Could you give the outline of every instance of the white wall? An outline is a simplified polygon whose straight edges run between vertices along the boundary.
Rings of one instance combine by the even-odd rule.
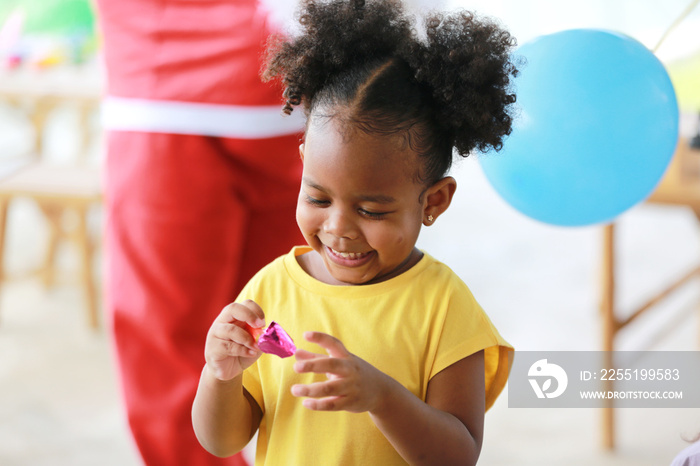
[[[665,31],[692,2],[688,0],[590,0],[583,1],[540,0],[446,0],[446,8],[464,8],[476,11],[482,14],[499,18],[502,22],[515,36],[521,44],[537,36],[571,28],[600,28],[616,30],[628,34],[643,43],[651,49],[655,47]],[[658,51],[657,56],[664,61],[669,61],[696,51],[700,51],[700,8],[698,5],[691,13],[668,37]]]

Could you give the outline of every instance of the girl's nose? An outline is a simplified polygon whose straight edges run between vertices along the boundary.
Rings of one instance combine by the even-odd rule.
[[[355,223],[351,219],[347,213],[340,209],[333,209],[333,211],[328,212],[328,216],[325,221],[323,227],[323,231],[338,238],[355,239],[358,237],[358,231]]]

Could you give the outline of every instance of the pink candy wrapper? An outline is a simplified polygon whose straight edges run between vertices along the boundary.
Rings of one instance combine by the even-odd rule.
[[[262,352],[270,354],[274,354],[282,358],[291,357],[297,349],[292,339],[280,325],[273,321],[259,338],[257,344]]]

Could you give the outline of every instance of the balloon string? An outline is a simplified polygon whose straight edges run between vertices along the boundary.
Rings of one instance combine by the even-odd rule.
[[[653,52],[656,52],[667,37],[692,11],[700,2],[700,0],[692,0],[686,8],[681,14],[671,25],[664,33],[661,38],[653,49]]]

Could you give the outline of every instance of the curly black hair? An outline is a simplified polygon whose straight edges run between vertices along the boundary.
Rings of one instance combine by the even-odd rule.
[[[511,80],[518,72],[509,55],[515,44],[514,38],[494,22],[465,11],[448,14],[435,14],[425,19],[426,39],[419,38],[412,19],[404,11],[399,1],[387,0],[364,1],[360,0],[305,0],[299,17],[303,32],[293,39],[272,41],[268,49],[267,63],[263,73],[265,80],[281,77],[286,88],[284,112],[288,114],[300,104],[311,118],[317,109],[334,109],[339,105],[348,111],[342,112],[354,126],[368,133],[403,134],[410,147],[427,161],[418,178],[431,184],[446,175],[451,165],[453,147],[465,158],[475,149],[484,152],[490,149],[501,150],[504,137],[511,133],[513,95],[510,88]]]

